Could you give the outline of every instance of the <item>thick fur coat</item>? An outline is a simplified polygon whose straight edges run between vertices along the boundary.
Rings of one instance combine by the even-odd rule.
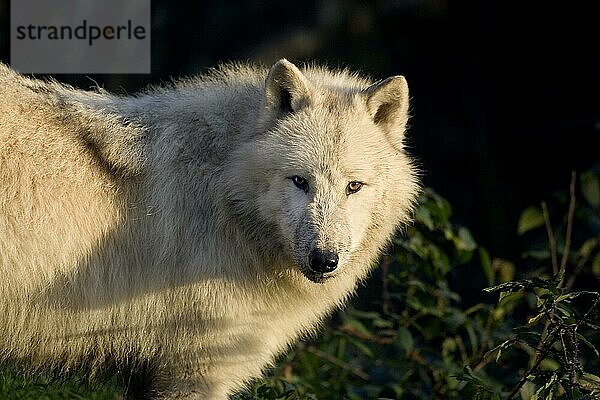
[[[24,361],[30,368],[47,367],[68,371],[83,365],[94,374],[109,363],[118,370],[150,371],[155,385],[145,395],[175,398],[223,399],[255,377],[299,336],[309,333],[335,308],[341,306],[365,276],[397,228],[408,221],[418,188],[415,171],[402,145],[408,113],[408,88],[402,76],[374,83],[347,72],[314,67],[300,69],[283,59],[269,69],[240,65],[224,66],[204,76],[149,90],[136,96],[115,96],[101,90],[81,91],[61,84],[26,78],[0,64],[0,359]]]

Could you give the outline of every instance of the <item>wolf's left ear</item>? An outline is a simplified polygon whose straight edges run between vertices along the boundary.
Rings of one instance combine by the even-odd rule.
[[[304,107],[309,101],[310,94],[309,83],[299,69],[292,63],[285,59],[281,59],[271,67],[265,83],[265,106],[276,113],[277,118],[297,111]]]
[[[409,97],[408,96],[408,86],[406,80],[403,76],[394,76],[378,82],[363,90],[361,94],[366,98],[367,109],[375,124],[380,126],[398,148],[402,148],[402,141],[408,118]]]

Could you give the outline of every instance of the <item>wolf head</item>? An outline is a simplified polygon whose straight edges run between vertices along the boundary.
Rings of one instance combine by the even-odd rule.
[[[373,84],[345,72],[333,72],[318,68],[306,68],[303,72],[286,60],[280,60],[269,71],[264,88],[262,107],[258,120],[258,133],[237,155],[244,160],[237,165],[245,185],[252,187],[246,194],[246,211],[253,214],[253,228],[310,281],[321,283],[340,274],[363,275],[399,225],[408,221],[418,187],[415,171],[403,148],[404,133],[408,115],[408,87],[404,77],[395,76]]]

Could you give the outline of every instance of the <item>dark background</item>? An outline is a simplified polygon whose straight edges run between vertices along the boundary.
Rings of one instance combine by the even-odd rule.
[[[514,259],[519,257],[519,243],[515,240],[518,217],[526,206],[535,205],[555,191],[568,188],[571,170],[584,171],[600,159],[600,21],[591,6],[567,2],[466,1],[430,0],[394,1],[221,1],[170,2],[154,0],[152,6],[152,75],[130,75],[56,76],[59,80],[85,88],[92,86],[94,81],[111,91],[134,92],[147,84],[202,72],[222,61],[247,60],[270,64],[283,56],[294,62],[311,61],[358,70],[377,79],[396,74],[406,75],[411,89],[413,116],[410,129],[410,150],[422,165],[424,182],[449,199],[455,211],[455,219],[471,229],[476,239],[496,256]],[[0,61],[9,63],[9,1],[0,0]]]

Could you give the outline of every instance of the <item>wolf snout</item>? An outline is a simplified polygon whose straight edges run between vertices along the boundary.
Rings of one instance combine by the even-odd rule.
[[[337,254],[330,251],[317,249],[313,249],[309,256],[309,263],[310,269],[314,272],[323,274],[328,273],[334,271],[337,267],[339,258]]]

